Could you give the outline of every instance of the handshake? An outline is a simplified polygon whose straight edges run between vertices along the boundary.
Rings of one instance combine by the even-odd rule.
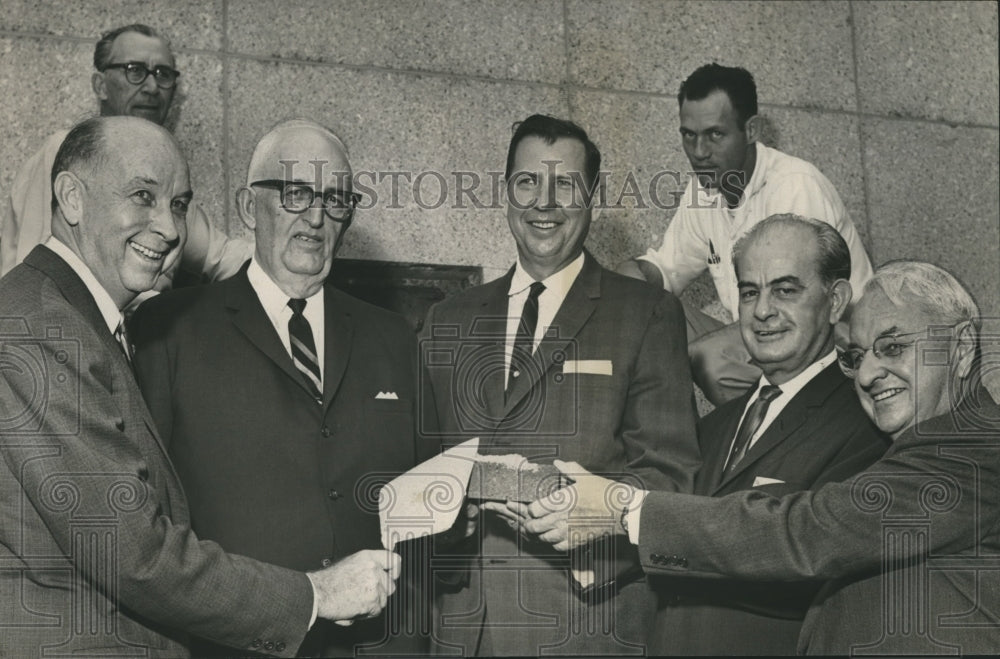
[[[401,566],[400,555],[387,550],[364,550],[355,553],[320,571],[307,573],[315,592],[317,617],[333,621],[341,626],[350,626],[355,620],[375,617],[385,608],[388,598],[394,593]]]

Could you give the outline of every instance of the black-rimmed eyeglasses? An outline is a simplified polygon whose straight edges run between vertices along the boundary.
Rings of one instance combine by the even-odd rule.
[[[317,198],[321,198],[325,214],[333,221],[345,223],[350,221],[354,211],[361,198],[360,193],[350,193],[339,190],[331,189],[324,191],[318,191],[308,185],[297,182],[273,179],[252,182],[249,186],[257,186],[277,190],[280,194],[280,202],[283,209],[299,215],[315,205]]]
[[[104,70],[111,69],[123,69],[126,80],[132,85],[140,85],[152,74],[158,87],[168,89],[175,86],[180,72],[166,65],[158,65],[150,69],[143,62],[129,62],[105,65]]]

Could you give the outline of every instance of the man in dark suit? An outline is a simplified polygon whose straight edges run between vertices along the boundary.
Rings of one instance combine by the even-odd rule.
[[[293,119],[277,125],[259,141],[251,158],[246,185],[237,192],[237,212],[256,237],[255,257],[231,280],[173,292],[147,301],[134,316],[137,371],[144,394],[188,494],[194,531],[231,551],[294,569],[321,569],[358,550],[380,547],[376,487],[390,475],[411,468],[425,453],[415,438],[416,338],[402,317],[357,300],[324,283],[357,201],[346,147],[335,134],[313,122]],[[303,653],[354,655],[356,645],[381,643],[387,633],[385,616],[347,627],[317,624],[303,646]]]
[[[602,268],[583,247],[588,232],[601,154],[578,125],[536,114],[517,125],[509,147],[507,162],[508,223],[517,246],[518,261],[502,279],[461,293],[432,307],[426,320],[421,353],[430,376],[440,424],[448,442],[479,436],[481,453],[518,454],[536,463],[551,463],[554,458],[576,460],[594,469],[653,488],[690,492],[697,463],[692,388],[687,360],[684,319],[679,302],[671,294]],[[468,570],[459,579],[449,570],[436,571],[440,612],[434,629],[440,652],[470,655],[607,654],[641,653],[654,610],[653,593],[641,578],[601,597],[574,593],[569,560],[519,532],[523,504],[489,502],[468,548]]]
[[[696,479],[695,494],[719,497],[735,492],[754,489],[776,495],[810,489],[854,475],[878,459],[890,444],[863,411],[850,381],[838,368],[833,329],[851,301],[851,255],[845,240],[830,224],[789,215],[775,215],[754,226],[734,247],[733,261],[739,288],[739,325],[745,347],[764,375],[750,392],[716,409],[699,422],[698,433],[704,464]],[[680,577],[653,580],[661,596],[660,610],[649,647],[653,655],[794,655],[802,619],[819,585],[809,583],[751,582],[725,579],[708,582]]]
[[[71,130],[56,156],[52,179],[56,207],[52,236],[0,281],[0,456],[0,621],[0,655],[15,657],[66,655],[184,657],[189,633],[249,651],[292,657],[316,616],[344,622],[379,613],[392,589],[400,558],[386,551],[361,552],[328,569],[306,574],[227,553],[214,542],[200,541],[190,529],[187,500],[134,378],[121,311],[140,293],[151,289],[158,276],[178,258],[185,238],[184,218],[191,196],[187,166],[174,139],[162,128],[141,118],[92,118]]]
[[[883,458],[850,479],[826,484],[814,491],[775,496],[758,488],[715,498],[650,491],[638,505],[638,522],[618,531],[636,541],[647,574],[703,579],[733,578],[766,581],[825,580],[804,621],[798,653],[850,655],[994,654],[1000,645],[1000,575],[995,558],[1000,551],[1000,409],[981,385],[978,305],[952,275],[926,262],[896,261],[878,268],[850,317],[850,347],[839,358],[867,414],[894,441]],[[563,496],[575,505],[558,507],[552,499],[532,503],[530,528],[563,550],[578,542],[565,532],[571,527],[584,538],[604,531],[594,524],[618,517],[602,500],[610,481],[562,464],[577,480]]]

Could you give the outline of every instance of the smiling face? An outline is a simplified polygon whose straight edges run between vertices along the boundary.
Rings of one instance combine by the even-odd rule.
[[[849,286],[842,279],[831,286],[824,285],[818,270],[819,252],[815,235],[809,228],[778,226],[759,234],[743,251],[736,264],[739,290],[739,323],[743,341],[755,364],[759,366],[772,384],[779,385],[793,378],[814,362],[833,350],[833,328],[849,302]]]
[[[684,150],[703,187],[709,188],[738,189],[742,191],[752,174],[755,161],[756,122],[752,117],[742,126],[738,115],[725,91],[716,90],[699,100],[685,99],[680,108],[680,131]]]
[[[161,125],[165,122],[177,87],[163,89],[157,86],[154,76],[150,75],[140,84],[134,85],[126,80],[124,69],[114,68],[94,74],[94,90],[100,102],[102,116],[131,116],[140,117]],[[150,70],[159,65],[175,67],[174,58],[166,42],[158,37],[151,37],[135,32],[124,32],[116,38],[111,49],[110,64],[122,64],[133,62],[141,62]]]
[[[78,253],[119,307],[124,308],[138,294],[152,289],[161,274],[170,269],[180,255],[186,236],[186,215],[191,196],[187,165],[171,136],[163,129],[148,122],[129,119],[110,123],[105,130],[105,158],[89,171],[81,172],[82,213],[75,227],[74,238]]]
[[[850,325],[850,348],[870,348],[877,338],[915,332],[919,334],[899,338],[895,343],[905,347],[897,357],[876,357],[871,350],[867,351],[855,375],[855,388],[863,408],[880,429],[896,439],[913,424],[948,412],[952,406],[950,381],[953,367],[961,371],[964,359],[956,357],[955,344],[951,339],[928,338],[925,333],[929,327],[942,327],[941,319],[932,317],[917,305],[898,305],[891,301],[879,287],[867,291],[852,313]]]
[[[255,232],[256,244],[255,259],[276,284],[290,297],[305,298],[317,292],[327,277],[345,226],[326,216],[320,197],[305,212],[297,213],[283,209],[280,190],[251,185],[240,192],[238,207],[242,220]],[[300,182],[314,190],[337,191],[349,195],[351,191],[351,168],[342,144],[320,129],[306,126],[278,129],[267,136],[266,152],[261,158],[255,155],[253,168],[248,179],[250,183],[263,180],[282,180]]]
[[[584,194],[586,153],[583,143],[573,138],[560,138],[551,144],[536,136],[527,136],[517,146],[508,187],[507,222],[517,244],[520,261],[525,270],[536,280],[541,280],[559,271],[581,254],[591,221],[591,208]]]

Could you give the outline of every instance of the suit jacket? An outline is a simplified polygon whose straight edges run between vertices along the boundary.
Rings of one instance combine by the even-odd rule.
[[[2,649],[5,656],[28,657],[54,653],[87,653],[93,656],[112,656],[126,650],[158,657],[186,656],[188,632],[236,647],[292,656],[305,635],[312,605],[312,590],[306,575],[224,552],[216,543],[200,541],[190,529],[188,503],[126,360],[87,288],[66,262],[42,245],[0,281],[0,364],[0,455],[0,618],[3,622]]]
[[[231,551],[293,569],[317,570],[360,550],[381,548],[377,492],[380,485],[425,457],[414,435],[414,406],[417,399],[416,337],[402,317],[351,297],[328,285],[325,289],[325,358],[322,400],[314,399],[251,287],[244,268],[236,276],[223,282],[172,291],[145,302],[132,318],[139,382],[190,499],[193,529]],[[304,650],[325,655],[353,654],[354,644],[382,641],[385,631],[384,617],[349,627],[322,624],[310,634]]]
[[[953,653],[994,654],[1000,643],[1000,574],[995,562],[1000,546],[1000,409],[982,388],[948,413],[914,426],[895,440],[882,459],[846,481],[828,483],[816,490],[777,497],[755,489],[717,498],[651,493],[643,503],[639,550],[648,574],[700,577],[706,582],[723,577],[759,580],[828,580],[810,608],[803,625],[798,652],[813,654],[948,654]]]
[[[522,376],[504,399],[504,353],[508,292],[514,269],[498,280],[463,292],[432,307],[425,323],[421,354],[429,372],[444,440],[455,443],[479,435],[482,452],[515,453],[544,464],[558,458],[650,488],[690,491],[699,462],[694,430],[695,420],[683,312],[677,299],[667,292],[608,271],[586,253],[584,265]],[[537,655],[541,652],[626,654],[641,649],[653,611],[653,596],[644,582],[634,583],[606,602],[586,604],[570,590],[569,559],[542,542],[519,538],[490,514],[479,524],[479,544],[471,553],[469,578],[456,582],[443,578],[438,581],[441,615],[434,621],[441,652]],[[599,633],[570,633],[571,618],[596,628]],[[616,620],[615,634],[605,633],[612,617]]]
[[[825,483],[846,479],[877,461],[889,446],[889,441],[866,416],[850,381],[835,362],[821,371],[790,400],[730,474],[723,471],[744,410],[753,391],[721,406],[699,421],[698,433],[704,464],[696,479],[695,494],[717,497],[751,489],[776,496],[795,491],[816,489]],[[726,579],[711,581],[673,577],[653,580],[661,596],[657,621],[649,646],[653,655],[795,655],[801,622],[819,585],[815,583],[750,582]],[[759,478],[774,480],[769,484],[756,484]]]

